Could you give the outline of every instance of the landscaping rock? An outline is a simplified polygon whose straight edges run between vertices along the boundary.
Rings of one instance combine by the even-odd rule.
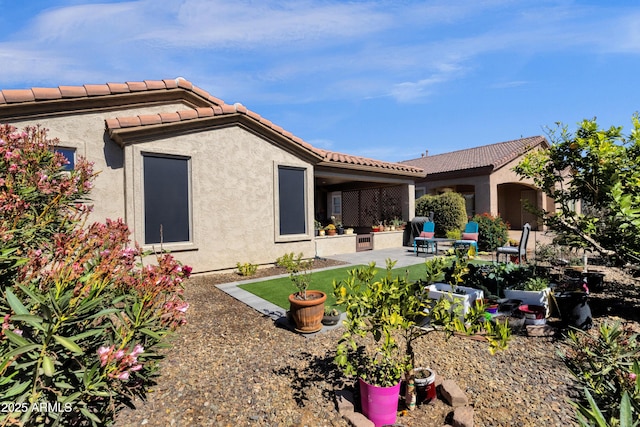
[[[462,406],[458,407],[454,410],[453,417],[452,427],[474,427],[474,411],[472,407],[468,406]]]
[[[469,401],[466,395],[460,388],[454,380],[447,379],[442,382],[441,389],[441,393],[443,398],[447,403],[455,408],[456,407],[468,405]]]
[[[371,421],[361,413],[357,412],[351,412],[344,415],[344,419],[348,422],[351,427],[375,427],[374,423]]]
[[[336,402],[339,413],[343,416],[348,413],[356,411],[355,410],[353,393],[347,390],[340,390],[336,392]]]
[[[557,333],[556,328],[546,324],[544,325],[527,325],[526,327],[527,335],[530,337],[552,337]]]

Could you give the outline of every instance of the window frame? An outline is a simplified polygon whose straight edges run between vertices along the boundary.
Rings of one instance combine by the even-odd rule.
[[[139,183],[136,200],[140,208],[139,210],[140,214],[137,222],[139,231],[138,234],[143,249],[156,249],[160,246],[163,250],[174,251],[189,250],[196,249],[194,237],[195,231],[194,227],[193,196],[193,182],[192,178],[193,174],[192,168],[193,162],[192,156],[179,152],[174,152],[171,150],[146,150],[138,149],[136,155],[140,163],[138,176],[140,177]],[[187,164],[186,174],[188,211],[187,216],[189,237],[186,241],[147,243],[146,228],[145,178],[145,156],[182,160],[186,160]]]
[[[289,242],[305,240],[311,240],[312,227],[310,225],[310,214],[311,210],[310,205],[309,188],[311,169],[308,164],[297,164],[281,162],[274,162],[273,172],[274,178],[274,226],[275,234],[274,238],[276,243],[281,242]],[[285,234],[281,234],[280,223],[280,172],[281,168],[292,169],[303,171],[303,181],[302,186],[304,193],[303,197],[304,223],[305,230],[303,233]]]

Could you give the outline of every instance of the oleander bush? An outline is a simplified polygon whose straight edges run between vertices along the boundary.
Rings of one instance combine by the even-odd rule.
[[[158,365],[169,334],[184,323],[188,305],[183,299],[183,280],[188,277],[191,269],[180,264],[169,253],[147,258],[138,245],[131,242],[128,227],[120,220],[108,220],[104,223],[88,224],[89,207],[86,203],[94,177],[91,164],[82,159],[77,160],[75,170],[65,171],[66,159],[54,150],[58,141],[47,139],[46,130],[39,127],[28,127],[21,131],[4,124],[0,128],[0,284],[0,404],[5,409],[0,415],[0,425],[59,426],[109,425],[124,405],[131,406],[135,396],[143,397],[158,374]]]
[[[640,420],[640,344],[637,334],[619,322],[612,323],[604,322],[596,331],[569,331],[568,350],[561,354],[563,361],[575,378],[584,395],[574,403],[579,417],[585,418],[586,425],[599,425],[613,426],[622,425],[621,420],[625,418],[632,420]],[[604,422],[596,424],[596,418],[600,418]],[[598,411],[600,416],[595,416]]]
[[[498,247],[505,246],[508,242],[508,224],[499,216],[494,216],[488,213],[474,215],[471,221],[478,222],[479,233],[478,248],[481,251],[486,251],[493,252]]]

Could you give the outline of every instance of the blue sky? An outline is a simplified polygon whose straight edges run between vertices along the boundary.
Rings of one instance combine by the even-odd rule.
[[[435,154],[546,133],[545,129],[560,121],[574,130],[579,120],[597,117],[600,126],[618,125],[630,130],[631,116],[640,109],[640,4],[635,1],[522,0],[378,1],[296,0],[278,1],[180,0],[98,1],[64,0],[30,1],[0,0],[0,89],[165,79],[181,76],[228,103],[239,102],[317,147],[390,161],[418,158],[425,150]]]

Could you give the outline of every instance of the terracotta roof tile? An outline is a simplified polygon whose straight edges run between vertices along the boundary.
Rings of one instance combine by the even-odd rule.
[[[108,85],[104,84],[86,84],[88,85],[84,85],[84,87],[86,91],[88,96],[95,96],[108,95],[112,92],[111,91]]]
[[[178,122],[180,121],[180,117],[178,113],[174,112],[175,113],[160,113],[160,117],[161,117],[163,123],[167,123]]]
[[[148,90],[147,85],[143,82],[127,82],[126,84],[131,92],[135,92],[144,91]]]
[[[31,89],[36,100],[44,100],[61,99],[62,97],[61,93],[59,88],[43,88],[35,87]]]
[[[2,92],[7,103],[16,103],[34,101],[35,99],[34,95],[31,89],[9,89],[7,90],[3,90]]]
[[[184,88],[182,89],[192,90],[193,88],[193,84],[190,82],[182,78],[177,78],[176,81],[177,87]]]
[[[128,84],[124,83],[107,83],[108,86],[111,94],[126,93],[130,92]]]
[[[121,128],[133,127],[140,126],[141,124],[141,120],[139,116],[135,116],[133,117],[120,117],[117,119]]]
[[[116,118],[112,118],[110,119],[106,119],[105,121],[105,125],[106,129],[118,129],[120,128],[120,124],[118,119]]]
[[[86,88],[83,86],[59,86],[60,92],[63,98],[71,98],[84,97],[88,96]]]
[[[180,116],[180,120],[188,120],[198,118],[198,114],[197,111],[193,110],[184,110],[176,112]]]
[[[199,107],[195,109],[197,113],[199,118],[206,117],[210,117],[214,115],[215,115],[215,113],[214,108],[210,107]],[[221,110],[220,113],[222,113]]]
[[[150,114],[146,115],[142,115],[138,116],[140,121],[140,125],[142,126],[160,124],[162,123],[162,119],[159,114]]]
[[[166,89],[166,86],[164,81],[160,80],[144,80],[144,84],[146,85],[147,90],[155,90]]]
[[[155,90],[173,90],[179,88],[190,91],[212,105],[173,112],[167,112],[129,117],[110,118],[105,120],[106,127],[111,130],[118,129],[194,120],[228,114],[243,114],[267,127],[285,138],[319,156],[326,161],[336,163],[370,167],[405,173],[419,174],[423,171],[418,167],[409,165],[385,162],[366,158],[328,151],[314,147],[307,142],[238,103],[232,105],[228,104],[182,78],[159,80],[147,80],[139,82],[97,84],[89,84],[81,86],[61,86],[57,88],[40,88],[16,90],[6,90],[0,91],[0,104],[8,104],[67,98],[79,98],[141,92]]]
[[[489,167],[496,170],[503,166],[537,145],[548,143],[543,136],[534,136],[525,138],[477,147],[436,155],[426,156],[416,159],[409,160],[401,162],[402,164],[415,166],[424,169],[429,174],[445,173],[478,168]]]

